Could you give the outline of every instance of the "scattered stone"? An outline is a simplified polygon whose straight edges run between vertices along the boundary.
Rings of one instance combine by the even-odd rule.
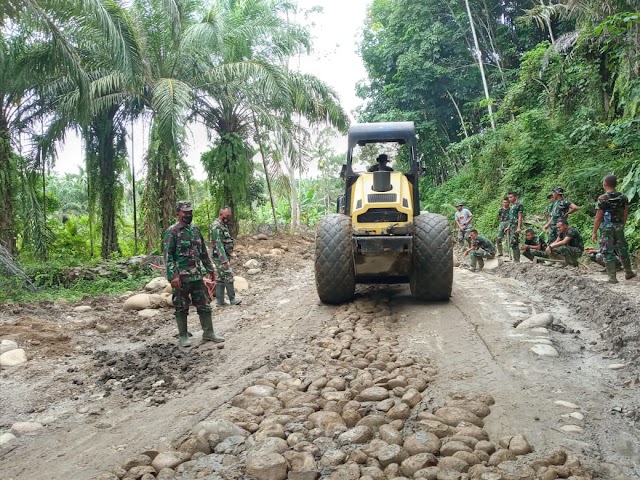
[[[522,322],[516,326],[516,329],[528,329],[540,327],[547,327],[553,323],[553,316],[548,313],[540,313],[532,316]]]
[[[273,387],[265,385],[255,385],[249,387],[244,390],[243,395],[254,397],[271,397],[275,395],[276,389]]]
[[[135,467],[142,466],[147,466],[151,465],[152,460],[149,456],[142,454],[130,458],[125,461],[123,465],[123,469],[127,471]]]
[[[142,317],[143,318],[152,318],[161,313],[157,310],[148,308],[138,311],[138,316]]]
[[[583,420],[584,419],[584,415],[582,413],[578,412],[573,412],[569,414],[565,414],[561,415],[562,417],[567,418],[571,418],[579,420]]]
[[[420,470],[426,468],[437,465],[438,461],[436,457],[432,454],[428,453],[421,453],[416,455],[415,455],[408,458],[403,461],[400,466],[400,472],[404,475],[409,478],[414,478],[415,473]]]
[[[340,450],[332,449],[326,451],[321,458],[319,462],[321,466],[330,467],[334,467],[343,464],[346,458],[346,453]]]
[[[389,425],[381,425],[379,428],[380,439],[384,441],[389,444],[403,445],[403,437],[402,433]],[[409,451],[405,445],[405,449]],[[421,453],[420,451],[415,453]]]
[[[10,350],[0,355],[0,366],[5,367],[9,367],[18,366],[23,364],[27,362],[27,357],[24,349],[18,348],[16,349]]]
[[[558,351],[554,347],[550,345],[540,344],[536,344],[529,349],[537,355],[541,356],[558,357],[559,355]]]
[[[403,446],[410,455],[416,455],[420,453],[425,453],[436,454],[440,451],[441,445],[441,440],[434,434],[430,432],[416,432],[405,439]]]
[[[246,470],[248,475],[258,480],[285,480],[287,477],[287,461],[282,455],[275,453],[269,453],[271,454],[251,456],[246,463]]]
[[[251,268],[253,269],[248,269],[246,273],[249,275],[256,275],[260,273],[261,273],[261,269],[257,268]]]
[[[343,433],[338,437],[338,441],[343,445],[358,444],[364,444],[369,442],[373,437],[373,432],[369,427],[365,426],[356,426],[356,427]]]
[[[14,441],[17,437],[12,433],[6,432],[8,433],[4,433],[0,434],[0,448]]]
[[[261,265],[259,261],[255,259],[251,259],[244,263],[244,268],[249,269],[259,269]]]
[[[612,364],[608,366],[609,369],[614,370],[622,369],[626,367],[626,364],[621,364],[621,363],[619,364]]]
[[[257,240],[264,241],[269,239],[269,238],[266,234],[262,233],[258,234],[254,237]]]
[[[458,451],[462,451],[471,453],[474,450],[460,441],[452,441],[450,440],[442,445],[440,449],[440,454],[445,457],[452,456]]]
[[[190,457],[188,453],[177,451],[166,451],[158,454],[153,460],[151,465],[157,472],[164,468],[171,468],[173,469],[179,465],[187,461]]]
[[[560,430],[567,433],[575,433],[579,434],[584,433],[584,429],[581,427],[577,425],[565,425],[561,427],[560,426]]]
[[[456,472],[464,472],[469,469],[469,465],[465,461],[461,459],[456,457],[451,456],[449,457],[445,457],[440,459],[438,463],[438,467],[442,470],[450,470]],[[439,473],[438,479],[442,478]],[[458,479],[459,477],[453,477]]]
[[[485,440],[480,440],[475,446],[475,450],[478,451],[483,451],[490,455],[494,453],[496,450],[496,448],[492,441]]]
[[[112,330],[111,326],[107,324],[97,322],[95,327],[98,332],[103,334],[106,333],[107,333]]]
[[[42,424],[38,422],[32,422],[26,421],[28,422],[17,422],[12,425],[10,429],[11,433],[17,436],[25,435],[34,433],[43,428]]]
[[[374,433],[377,433],[380,427],[388,423],[385,417],[378,415],[372,414],[374,415],[368,415],[361,419],[357,424],[357,426],[366,426],[370,428]]]
[[[380,449],[377,453],[377,457],[379,461],[381,466],[384,468],[393,463],[399,464],[405,460],[409,456],[407,452],[401,446],[397,445],[389,445]]]
[[[153,479],[155,479],[155,475],[157,471],[153,466],[148,465],[146,466],[137,466],[130,469],[127,473],[127,478],[142,479],[147,475],[151,475]]]
[[[0,342],[0,355],[1,355],[12,350],[14,350],[18,348],[18,343],[13,340],[6,339],[2,339]]]
[[[435,415],[445,424],[453,427],[457,426],[462,422],[470,423],[483,428],[483,421],[474,414],[464,409],[457,407],[442,407],[435,412]]]
[[[346,428],[346,423],[337,412],[319,411],[311,414],[308,418],[316,427],[321,429],[326,435],[330,436],[337,432],[342,433]]]
[[[482,402],[475,400],[468,400],[455,400],[449,405],[453,407],[458,407],[468,411],[480,418],[483,418],[489,415],[491,412],[490,408]]]
[[[249,284],[247,280],[243,277],[234,275],[234,286],[235,290],[240,292],[245,291],[249,289]]]
[[[488,465],[492,465],[496,466],[503,462],[508,461],[513,461],[517,458],[515,453],[507,449],[500,449],[492,454],[488,462]]]
[[[402,397],[401,401],[407,404],[411,408],[415,406],[422,401],[422,397],[420,393],[414,388],[410,388]]]
[[[218,436],[221,441],[231,436],[249,436],[249,432],[239,427],[230,421],[223,419],[217,419],[212,421],[204,421],[199,423],[193,428],[192,433],[197,436],[205,438],[209,435],[214,434]]]
[[[379,401],[387,399],[389,396],[389,391],[382,387],[370,387],[362,391],[356,398],[357,401],[365,402],[370,401]]]
[[[537,333],[544,334],[548,334],[549,330],[547,328],[543,327],[536,327],[531,329],[532,332]]]
[[[87,312],[92,310],[92,307],[87,305],[80,305],[82,306],[77,306],[73,308],[73,311],[77,313],[82,313]]]
[[[520,434],[511,437],[506,448],[507,448],[511,451],[517,455],[525,455],[532,452],[532,447],[524,436]]]
[[[578,409],[579,411],[580,407],[579,406],[573,403],[561,400],[558,400],[553,403],[555,404],[564,407],[572,409]]]
[[[289,451],[284,454],[284,458],[288,461],[290,468],[288,474],[288,480],[314,480],[319,476],[317,465],[313,455],[311,453]]]
[[[391,408],[387,413],[388,418],[393,420],[400,419],[404,420],[409,418],[411,414],[411,407],[405,403],[399,403]]]

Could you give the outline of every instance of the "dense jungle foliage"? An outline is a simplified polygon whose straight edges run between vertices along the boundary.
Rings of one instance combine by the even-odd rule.
[[[37,286],[65,287],[68,267],[108,262],[102,280],[119,284],[112,291],[130,288],[130,281],[154,274],[145,268],[124,279],[116,261],[140,253],[157,254],[161,233],[173,220],[175,200],[186,197],[195,203],[195,224],[210,225],[221,205],[233,205],[241,232],[312,227],[320,216],[333,212],[342,187],[338,173],[345,153],[334,151],[335,138],[345,131],[349,121],[334,90],[317,78],[289,69],[289,63],[313,47],[307,23],[314,12],[302,12],[292,0],[6,0],[0,3],[0,190],[0,260],[14,256]],[[633,249],[640,249],[640,2],[636,0],[372,0],[357,45],[368,75],[355,87],[363,102],[357,121],[415,121],[419,137],[419,150],[426,172],[421,181],[422,208],[453,217],[455,201],[463,201],[474,214],[480,232],[493,236],[500,199],[511,189],[521,193],[529,223],[541,228],[550,189],[561,184],[568,198],[583,208],[569,218],[589,238],[602,176],[614,172],[633,204],[626,234]],[[184,158],[188,127],[196,123],[207,126],[212,142],[201,163],[207,180],[196,180]],[[58,147],[73,130],[83,139],[84,162],[74,174],[52,175]],[[134,125],[144,125],[147,139],[136,139],[135,148],[145,147],[141,178],[134,178],[131,161]],[[23,282],[4,269],[0,276],[5,297]]]
[[[550,190],[557,185],[565,188],[565,196],[582,208],[569,219],[590,239],[596,199],[602,192],[601,181],[605,174],[617,174],[622,189],[633,203],[626,231],[632,249],[640,248],[640,6],[638,0],[519,0],[513,1],[477,0],[373,0],[360,48],[369,77],[358,86],[359,95],[367,102],[360,112],[360,121],[414,120],[417,126],[426,172],[421,191],[424,209],[453,216],[455,202],[462,201],[474,214],[477,229],[493,238],[497,225],[497,210],[504,195],[513,190],[521,194],[529,222],[541,228]],[[477,39],[474,43],[473,23]]]

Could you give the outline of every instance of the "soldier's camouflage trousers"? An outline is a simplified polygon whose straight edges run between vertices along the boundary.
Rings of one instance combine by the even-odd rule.
[[[217,257],[213,257],[212,259],[215,266],[218,278],[217,277],[217,282],[224,283],[233,283],[234,279],[233,275],[233,271],[230,264],[228,264],[228,269],[223,269],[221,260]]]
[[[534,257],[545,258],[549,258],[549,255],[544,251],[538,250],[526,249],[523,251],[523,255],[530,260],[533,261]]]
[[[482,249],[474,250],[469,252],[470,262],[472,269],[474,269],[478,266],[481,270],[484,266],[484,258],[491,259],[495,257],[495,253],[492,253]]]
[[[211,300],[203,280],[198,280],[194,281],[182,281],[179,289],[173,289],[173,302],[176,313],[188,313],[191,302],[196,308],[198,314],[207,313],[212,311],[210,304]]]
[[[564,259],[567,263],[574,266],[578,266],[578,258],[582,255],[582,251],[579,248],[565,245],[555,248],[551,249],[551,258],[560,258]]]
[[[509,222],[500,222],[499,225],[496,235],[496,242],[499,243],[503,240],[502,239],[508,234],[504,231],[509,228]]]
[[[549,229],[549,235],[548,244],[550,244],[554,242],[558,237],[558,233],[557,226],[553,225],[551,225]]]
[[[517,226],[512,225],[510,226],[509,237],[509,244],[512,249],[519,249],[519,233],[516,233]]]
[[[621,224],[614,224],[609,228],[600,227],[601,244],[605,262],[614,262],[616,259],[616,252],[619,256],[619,257],[623,264],[629,260],[628,245],[624,235],[624,226]]]

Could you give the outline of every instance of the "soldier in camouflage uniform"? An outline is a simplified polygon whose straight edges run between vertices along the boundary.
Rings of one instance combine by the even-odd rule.
[[[493,244],[485,237],[479,235],[476,229],[471,230],[469,235],[472,243],[472,247],[464,251],[463,255],[469,254],[471,267],[471,271],[482,270],[484,266],[484,258],[491,259],[495,257],[495,249]]]
[[[578,259],[582,254],[584,250],[584,244],[581,236],[578,230],[574,227],[570,227],[566,219],[563,218],[557,221],[558,237],[555,241],[550,243],[545,252],[550,255],[550,258],[563,258],[567,264],[578,267]]]
[[[534,257],[548,258],[548,254],[544,251],[547,249],[547,243],[543,239],[536,235],[533,229],[526,229],[525,232],[525,239],[524,243],[521,248],[525,257],[533,261]]]
[[[226,290],[231,305],[236,305],[242,302],[236,298],[234,286],[233,272],[230,263],[230,257],[234,247],[234,241],[229,232],[228,225],[232,217],[232,209],[226,205],[219,212],[219,217],[212,224],[210,228],[210,237],[212,244],[212,258],[217,270],[218,277],[216,285],[216,304],[219,306],[225,306],[224,295]]]
[[[509,200],[506,196],[502,201],[502,205],[498,212],[498,219],[499,225],[496,237],[496,241],[498,256],[503,256],[503,239],[509,227],[510,211]]]
[[[192,218],[192,210],[191,203],[186,201],[179,201],[176,208],[178,221],[165,231],[163,237],[163,252],[167,277],[173,288],[173,301],[178,329],[180,346],[186,347],[191,345],[187,328],[187,319],[190,302],[195,306],[198,314],[203,331],[203,341],[223,342],[224,338],[217,336],[213,330],[212,321],[212,313],[208,291],[202,278],[207,272],[214,280],[215,271],[207,252],[204,240],[197,226],[191,226]]]
[[[551,194],[554,202],[551,204],[550,217],[544,227],[545,231],[549,229],[549,243],[555,241],[558,235],[557,222],[562,218],[567,219],[569,215],[580,209],[579,207],[570,201],[564,198],[564,193],[563,188],[558,186],[554,188]]]
[[[524,208],[518,197],[517,193],[512,191],[508,193],[508,198],[511,205],[510,209],[509,226],[509,244],[511,249],[514,262],[520,262],[519,236],[521,232],[524,218]]]
[[[604,194],[598,197],[596,215],[592,235],[592,241],[597,242],[599,228],[602,240],[606,246],[605,263],[609,277],[609,283],[617,283],[615,257],[617,249],[625,272],[625,279],[631,279],[637,274],[632,270],[628,247],[624,234],[624,230],[629,210],[629,203],[626,195],[616,191],[617,177],[613,175],[607,175],[603,181]]]

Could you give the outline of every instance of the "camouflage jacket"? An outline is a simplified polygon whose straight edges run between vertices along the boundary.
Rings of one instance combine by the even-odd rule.
[[[183,225],[179,222],[171,226],[164,232],[163,239],[163,254],[166,267],[166,274],[169,281],[179,277],[182,281],[193,281],[202,280],[203,276],[206,272],[211,273],[215,271],[208,254],[204,239],[198,227],[189,225]]]
[[[485,237],[481,236],[477,236],[473,241],[473,246],[484,250],[490,253],[494,253],[495,252],[495,248],[491,241]]]
[[[560,232],[558,236],[558,240],[562,240],[567,237],[570,237],[570,240],[567,246],[578,248],[580,251],[584,251],[584,245],[583,240],[578,230],[574,227],[570,226],[565,234]]]
[[[522,213],[523,218],[521,223],[524,224],[524,208],[521,202],[519,201],[510,207],[510,219],[509,217],[510,226],[517,228],[518,222],[518,213]]]
[[[554,227],[561,218],[565,218],[569,210],[572,203],[571,201],[564,199],[554,201],[552,205],[550,215],[551,213],[551,223]]]
[[[498,211],[498,221],[501,223],[505,223],[509,222],[510,218],[510,210],[509,208],[505,209],[501,207]]]
[[[525,245],[534,246],[539,246],[541,251],[545,251],[547,247],[547,243],[541,238],[537,235],[534,235],[533,239],[529,240],[525,239],[524,243]]]
[[[625,208],[629,204],[627,196],[619,192],[615,191],[606,193],[598,197],[597,206],[597,210],[603,210],[605,214],[602,225],[608,228],[606,217],[609,212],[610,220],[611,225],[619,224],[623,225],[623,217]]]
[[[212,243],[212,257],[217,258],[223,263],[229,263],[229,257],[233,251],[234,247],[234,241],[230,234],[228,227],[222,223],[218,218],[212,224],[210,228],[210,239]]]

